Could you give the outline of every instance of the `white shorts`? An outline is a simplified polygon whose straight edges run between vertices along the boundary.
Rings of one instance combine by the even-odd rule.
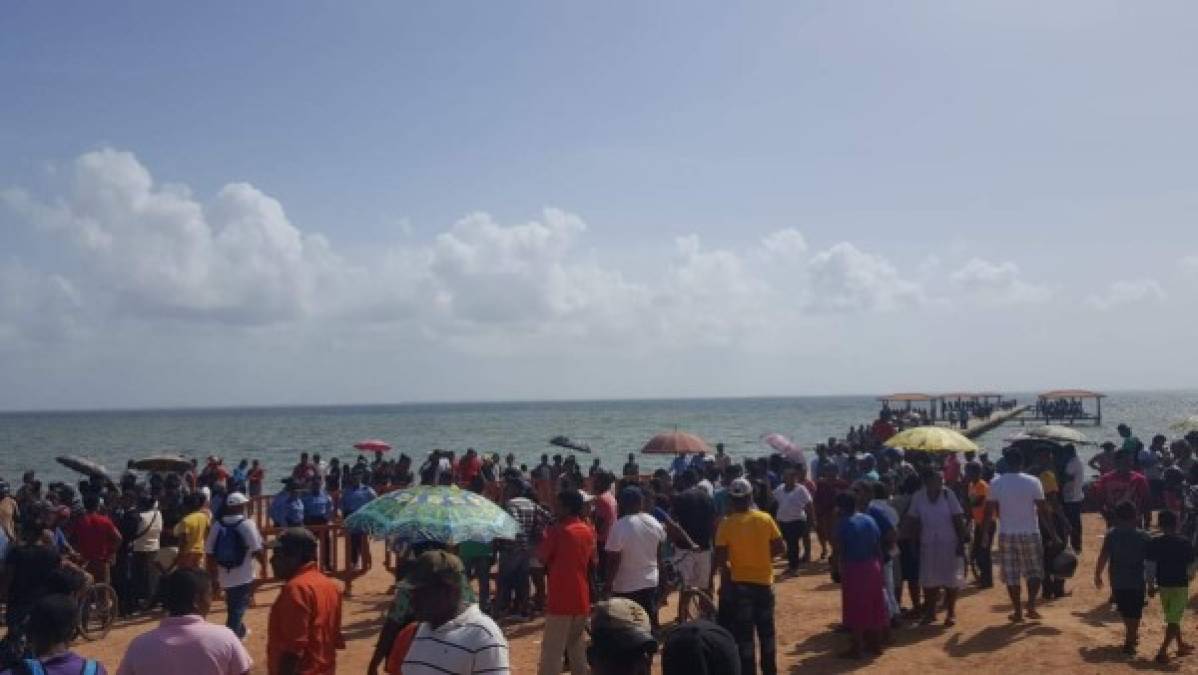
[[[681,578],[684,585],[697,587],[708,591],[710,587],[713,554],[712,550],[690,551],[684,551],[677,552],[673,559],[674,566]]]

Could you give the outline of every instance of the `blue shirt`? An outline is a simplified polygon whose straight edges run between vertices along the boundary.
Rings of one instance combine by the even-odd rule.
[[[324,491],[317,493],[307,493],[303,496],[302,501],[303,509],[305,517],[319,518],[327,518],[331,517],[333,509],[332,499]]]
[[[686,455],[682,455],[675,457],[671,464],[671,473],[676,475],[685,471],[689,466],[689,461]]]
[[[856,513],[851,516],[842,519],[838,527],[838,533],[841,546],[841,559],[845,562],[861,562],[879,559],[881,534],[875,518],[863,513]]]
[[[293,499],[288,492],[279,492],[272,501],[269,510],[269,514],[271,519],[277,527],[302,526],[304,517],[304,501],[298,498]]]
[[[347,516],[355,512],[360,508],[377,497],[377,493],[372,489],[364,485],[345,491],[341,498],[341,508],[343,515]]]

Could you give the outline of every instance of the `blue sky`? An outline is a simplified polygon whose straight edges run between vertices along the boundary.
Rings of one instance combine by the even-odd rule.
[[[1198,9],[1186,2],[818,3],[312,3],[260,3],[250,6],[8,3],[0,12],[0,191],[0,367],[16,385],[0,395],[0,408],[250,403],[865,392],[894,388],[1193,385],[1178,367],[1192,352],[1198,279],[1198,133],[1198,47],[1191,32]]]

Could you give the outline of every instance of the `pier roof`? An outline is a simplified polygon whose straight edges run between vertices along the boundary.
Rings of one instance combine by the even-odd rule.
[[[1077,398],[1091,398],[1098,399],[1107,396],[1103,393],[1081,389],[1060,389],[1058,390],[1052,390],[1039,394],[1039,398],[1044,399]]]

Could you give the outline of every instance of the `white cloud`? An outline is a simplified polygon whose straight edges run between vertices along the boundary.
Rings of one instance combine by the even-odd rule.
[[[785,262],[796,262],[808,251],[808,244],[801,232],[794,228],[787,228],[771,233],[762,239],[762,246],[767,258]]]
[[[1094,294],[1087,297],[1086,303],[1093,308],[1105,311],[1128,305],[1164,302],[1166,295],[1158,281],[1151,279],[1140,279],[1138,280],[1124,280],[1112,282],[1102,294]]]
[[[1016,263],[1010,261],[995,263],[975,256],[950,275],[950,279],[957,287],[981,301],[993,304],[1012,304],[1035,303],[1046,301],[1052,293],[1045,287],[1023,281],[1020,277],[1020,269]]]
[[[882,257],[862,251],[849,242],[841,242],[813,256],[809,264],[810,278],[809,306],[816,310],[837,312],[878,310],[887,311],[919,305],[926,300],[922,285],[903,278],[892,264]]]
[[[303,234],[289,222],[279,202],[246,183],[228,184],[208,204],[195,200],[185,186],[155,184],[149,172],[132,153],[105,149],[81,155],[74,163],[65,195],[44,204],[19,191],[6,191],[3,200],[38,226],[69,238],[75,246],[83,266],[101,290],[108,292],[124,311],[137,315],[145,314],[256,323],[304,315],[311,309],[312,295],[322,275],[337,263],[323,237]]]
[[[0,345],[14,345],[28,341],[52,341],[65,337],[71,337],[78,332],[78,316],[82,307],[79,292],[69,280],[57,275],[46,275],[16,263],[0,264]]]

